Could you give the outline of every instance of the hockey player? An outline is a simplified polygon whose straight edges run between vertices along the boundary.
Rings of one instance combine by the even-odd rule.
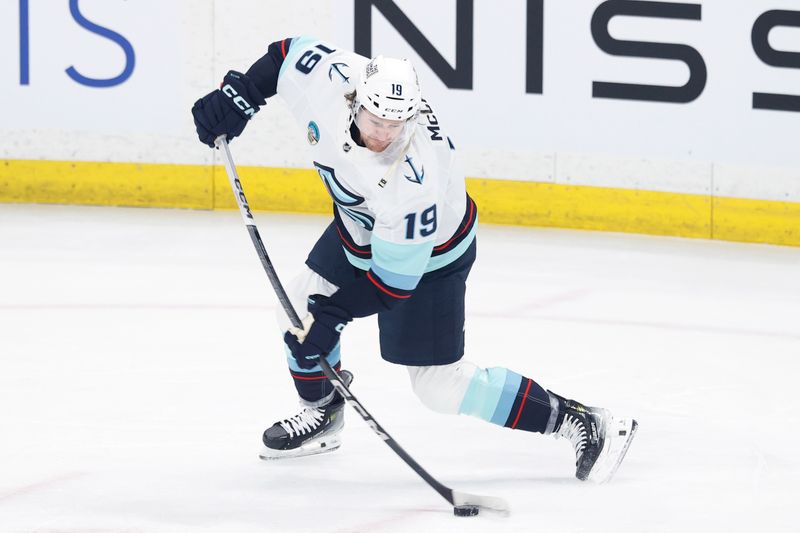
[[[236,137],[270,97],[279,93],[306,132],[312,163],[333,201],[333,219],[308,255],[305,269],[286,289],[306,328],[294,329],[282,312],[278,313],[290,372],[301,400],[300,412],[269,427],[263,434],[263,458],[294,457],[338,449],[343,423],[343,399],[325,378],[317,362],[323,356],[336,370],[340,368],[340,334],[352,319],[377,314],[381,355],[386,361],[407,367],[413,389],[424,405],[440,413],[470,415],[508,428],[566,437],[574,446],[578,479],[602,482],[610,478],[623,458],[638,424],[631,418],[616,418],[607,410],[589,407],[548,391],[533,380],[505,368],[481,368],[464,358],[465,283],[476,256],[477,206],[466,192],[464,175],[458,168],[455,146],[431,104],[422,97],[416,72],[409,61],[378,56],[371,60],[314,38],[300,37],[275,41],[245,74],[229,71],[219,88],[195,102],[192,111],[200,140],[211,147],[218,136]],[[342,377],[349,381],[353,376],[345,370]]]

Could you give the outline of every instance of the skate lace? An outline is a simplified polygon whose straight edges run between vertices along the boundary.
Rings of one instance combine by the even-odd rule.
[[[305,407],[300,413],[280,422],[281,427],[287,432],[290,438],[296,434],[300,435],[313,430],[318,427],[323,418],[323,412],[317,408]]]
[[[571,442],[575,450],[576,456],[576,460],[579,462],[587,443],[588,437],[585,425],[576,417],[566,414],[562,423],[561,427],[558,432],[559,435],[564,437]]]

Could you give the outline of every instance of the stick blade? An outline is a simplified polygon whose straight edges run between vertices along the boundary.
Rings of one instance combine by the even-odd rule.
[[[455,507],[466,506],[476,506],[482,510],[497,513],[503,516],[510,516],[510,508],[506,500],[498,497],[478,495],[454,490],[452,493],[453,497],[453,504]]]

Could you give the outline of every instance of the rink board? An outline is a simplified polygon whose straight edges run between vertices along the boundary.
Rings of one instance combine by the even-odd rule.
[[[478,204],[482,222],[514,225],[555,227],[689,237],[800,246],[800,203],[718,197],[707,195],[544,183],[470,178],[467,188]],[[0,166],[0,202],[164,207],[202,209],[235,209],[224,168],[216,166],[5,160]],[[330,200],[315,171],[303,169],[285,169],[243,166],[239,169],[251,204],[258,210],[316,213],[330,213]]]
[[[268,43],[292,36],[316,36],[333,49],[408,58],[415,65],[423,92],[443,133],[452,140],[485,222],[699,237],[800,245],[800,154],[795,143],[800,117],[800,68],[793,59],[800,49],[797,6],[783,0],[753,2],[718,0],[691,2],[643,2],[512,0],[501,2],[398,0],[391,1],[313,0],[298,5],[252,0],[221,0],[37,2],[1,2],[3,94],[12,102],[0,122],[0,201],[215,209],[232,205],[216,153],[197,141],[190,108],[197,99],[218,87],[228,69],[244,71],[265,53]],[[329,201],[310,170],[306,123],[299,123],[281,98],[271,98],[236,142],[233,155],[249,180],[248,192],[257,208],[277,211],[330,212]]]

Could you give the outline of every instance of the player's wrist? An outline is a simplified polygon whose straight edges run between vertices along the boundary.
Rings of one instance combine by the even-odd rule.
[[[265,105],[266,101],[254,83],[247,75],[231,70],[225,76],[221,85],[220,90],[227,105],[237,113],[243,120],[249,120],[259,111],[261,106]]]

